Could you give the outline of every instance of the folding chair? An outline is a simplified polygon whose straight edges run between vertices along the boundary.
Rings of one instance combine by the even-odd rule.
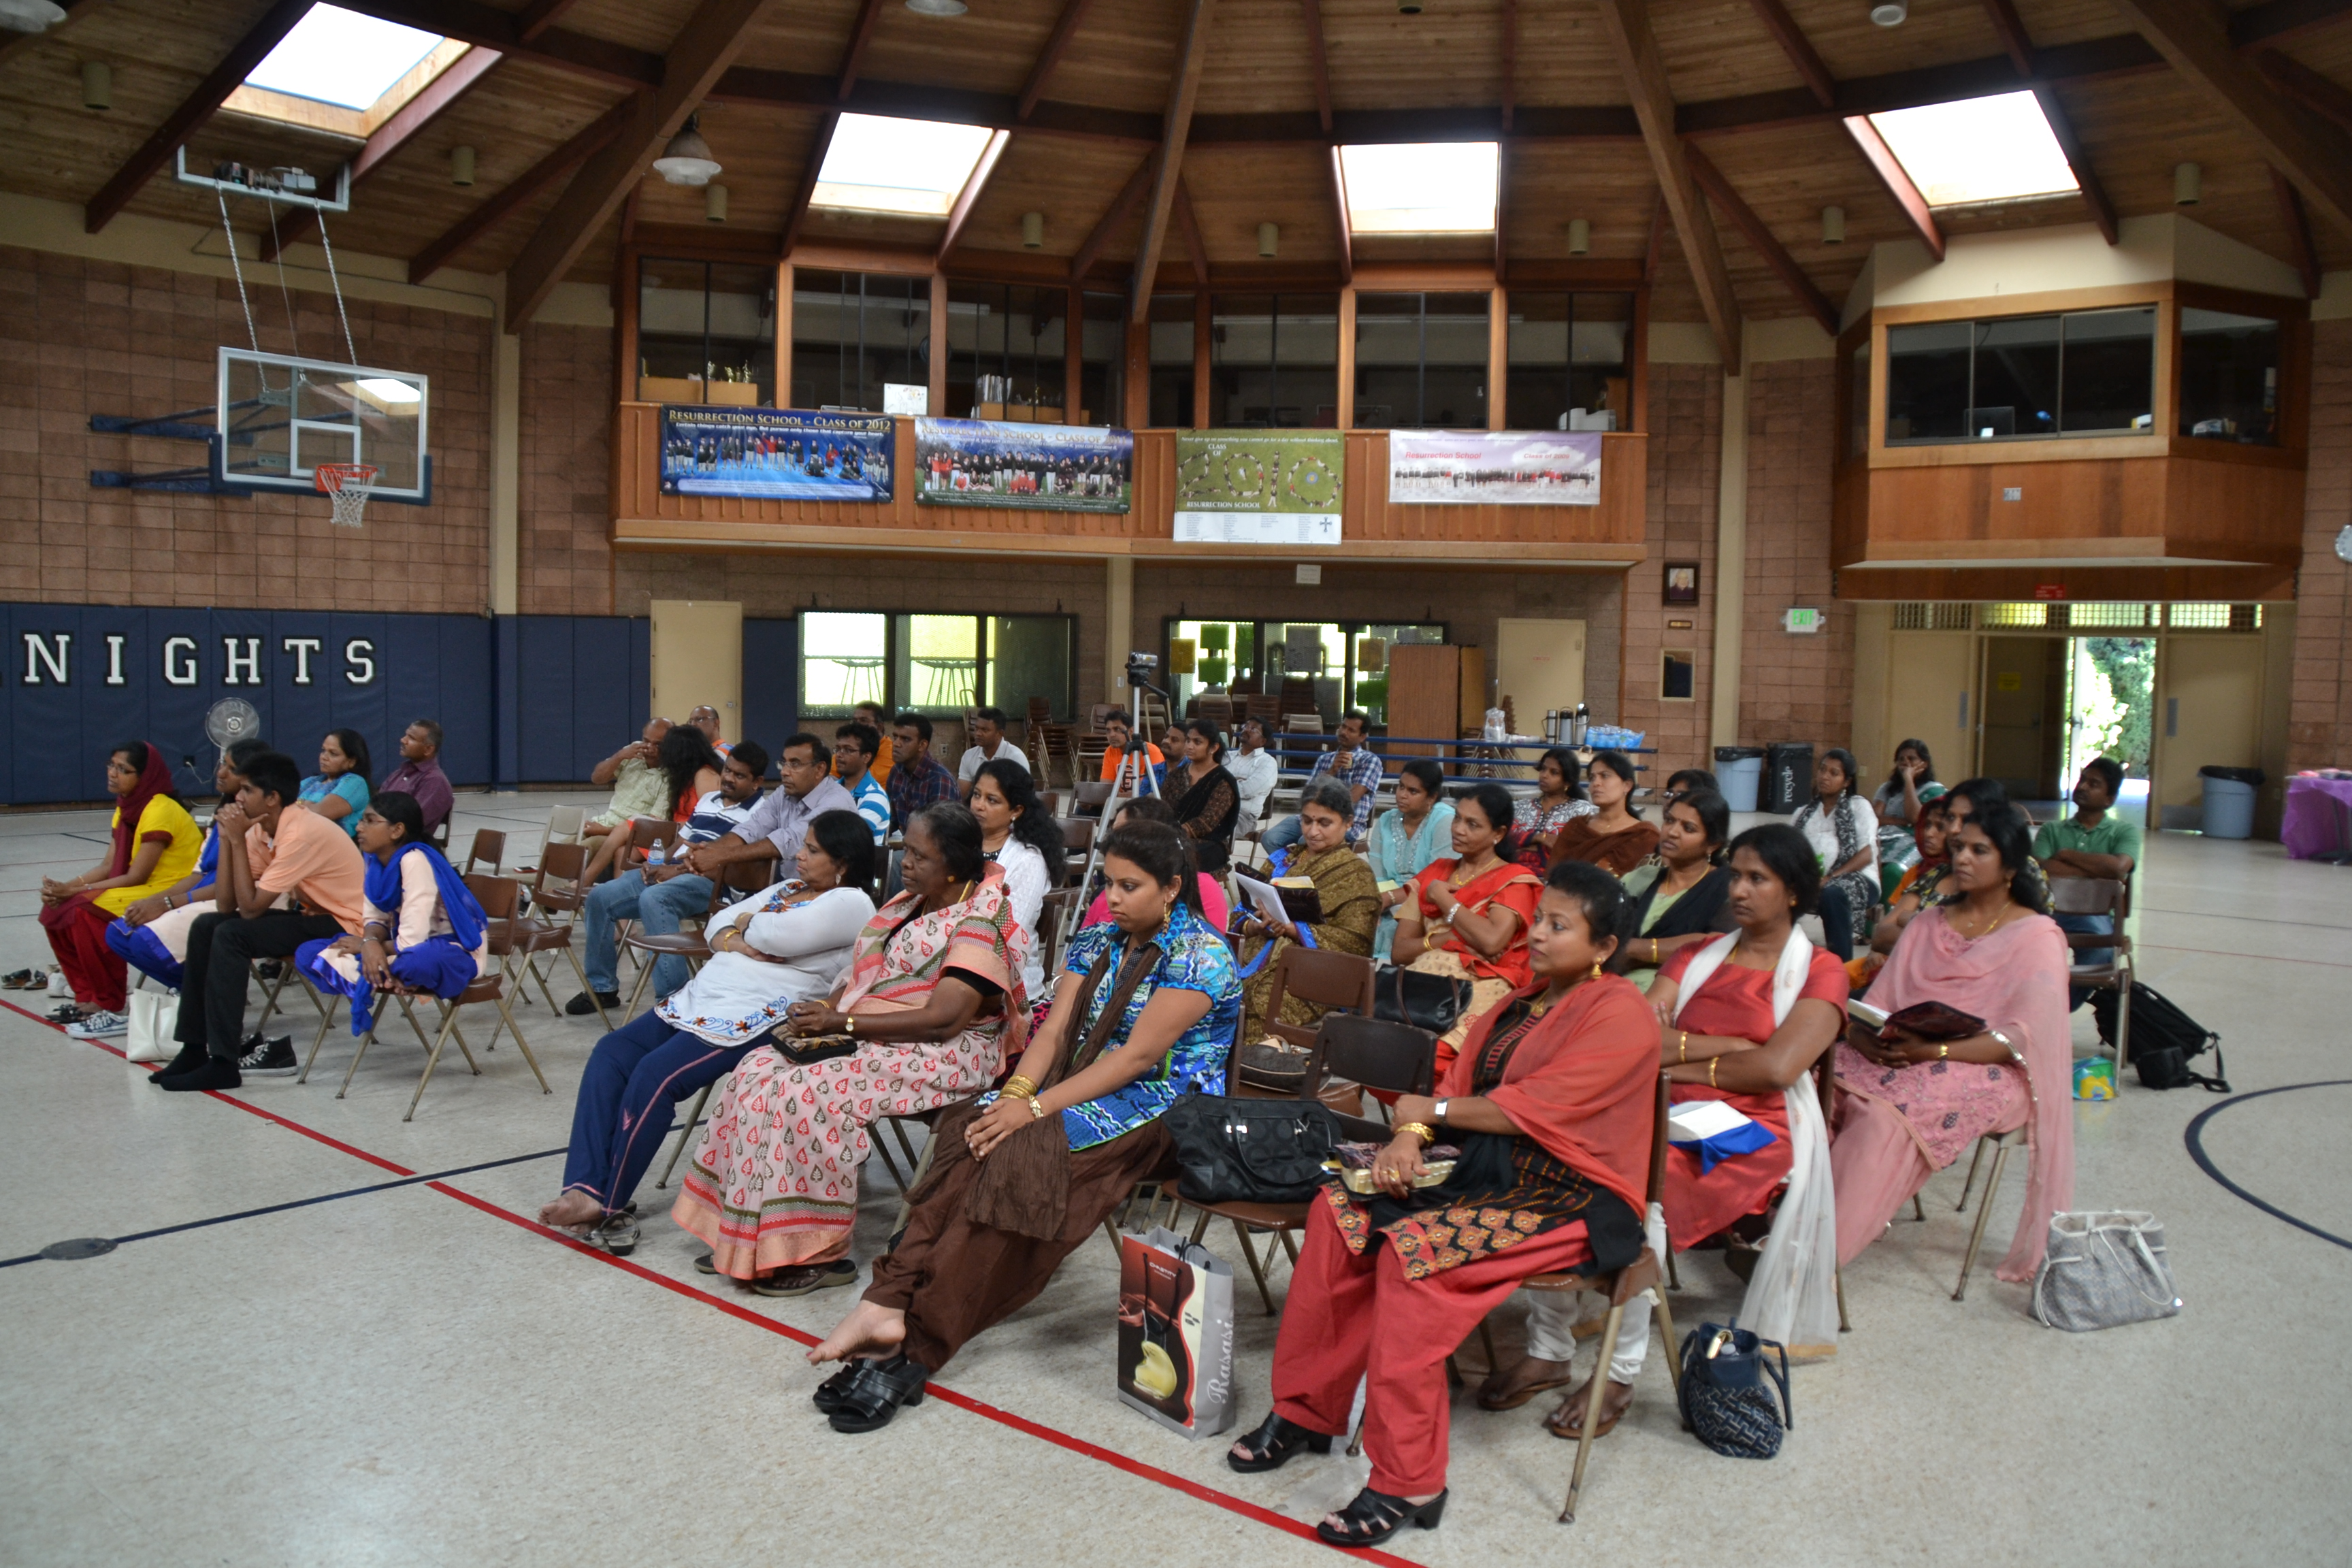
[[[1070,855],[1083,858],[1090,852],[1100,827],[1097,818],[1074,816],[1057,818],[1063,833],[1066,849]]]
[[[1085,907],[1085,889],[1069,886],[1045,894],[1041,909],[1037,939],[1040,954],[1040,967],[1049,992],[1055,983],[1059,973],[1058,960]],[[1045,998],[1031,998],[1033,1004]]]
[[[2115,1079],[2119,1095],[2128,1056],[2134,963],[2130,940],[2126,931],[2129,910],[2128,883],[2105,879],[2052,877],[2049,883],[2053,914],[2109,916],[2112,934],[2066,931],[2070,952],[2111,950],[2110,961],[2104,965],[2070,967],[2069,986],[2096,990],[2112,989],[2117,993],[2115,1039]]]
[[[498,874],[502,865],[506,837],[502,830],[477,829],[465,864],[461,868],[461,874],[472,875],[478,862],[487,862],[492,874]]]
[[[1074,785],[1072,813],[1074,817],[1098,819],[1114,789],[1113,781],[1087,780]]]
[[[1987,1146],[1994,1148],[1994,1160],[1979,1208],[1952,1300],[1958,1302],[1964,1300],[1967,1284],[1978,1255],[1995,1197],[2002,1181],[2006,1164],[2011,1152],[2028,1146],[2028,1129],[2021,1127],[2011,1131],[1982,1134],[1978,1140],[1956,1212],[1964,1212]],[[2053,879],[2053,885],[2066,879]]]
[[[771,861],[754,860],[731,862],[714,881],[700,928],[671,933],[648,933],[632,930],[624,940],[637,961],[638,977],[624,1009],[624,1025],[633,1017],[658,959],[667,956],[683,956],[691,969],[698,969],[711,954],[706,932],[709,921],[731,902],[727,894],[757,892],[770,885]]]

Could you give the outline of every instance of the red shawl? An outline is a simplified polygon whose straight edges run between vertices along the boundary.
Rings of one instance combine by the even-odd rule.
[[[1546,1151],[1622,1198],[1637,1215],[1644,1212],[1659,1059],[1659,1026],[1641,990],[1620,975],[1579,984],[1538,1022],[1510,1058],[1501,1085],[1485,1094]],[[1509,1008],[1508,1000],[1475,1018],[1456,1058],[1437,1087],[1438,1097],[1470,1096],[1477,1062],[1496,1023]],[[1549,982],[1538,981],[1513,999],[1539,996]]]
[[[121,877],[129,871],[134,856],[139,821],[148,805],[158,795],[173,794],[172,775],[158,746],[144,742],[145,763],[132,793],[121,798],[112,830],[112,847],[107,878]]]

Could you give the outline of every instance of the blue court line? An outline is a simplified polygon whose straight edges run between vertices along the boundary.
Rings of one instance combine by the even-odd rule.
[[[2352,1087],[2352,1079],[2289,1085],[2232,1097],[2206,1110],[2189,1122],[2184,1136],[2190,1157],[2206,1173],[2231,1193],[2271,1215],[2342,1247],[2352,1249],[2352,1242],[2301,1219],[2260,1198],[2221,1173],[2202,1146],[2201,1135],[2204,1124],[2225,1109],[2269,1095],[2322,1087]]]

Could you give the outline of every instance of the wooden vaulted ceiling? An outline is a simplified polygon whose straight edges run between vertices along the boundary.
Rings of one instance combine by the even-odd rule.
[[[84,205],[93,230],[124,211],[217,222],[213,196],[170,180],[171,150],[184,141],[196,165],[225,159],[361,168],[352,212],[329,220],[339,246],[410,259],[414,278],[449,265],[509,275],[522,316],[559,280],[606,279],[622,227],[691,226],[715,238],[698,190],[667,186],[644,170],[679,121],[697,109],[731,198],[725,243],[750,255],[826,241],[943,252],[947,268],[1059,279],[1083,258],[1088,281],[1124,288],[1149,247],[1162,281],[1189,287],[1196,246],[1219,284],[1334,287],[1353,261],[1504,261],[1506,278],[1567,278],[1569,220],[1591,224],[1590,277],[1649,266],[1656,320],[1819,317],[1847,293],[1872,243],[1921,231],[1845,127],[1847,115],[2028,86],[2041,92],[2085,176],[2085,195],[1933,215],[1937,235],[2169,212],[2176,163],[2203,165],[2199,221],[2312,273],[2352,261],[2352,0],[2267,0],[2226,11],[2207,0],[1915,0],[1904,26],[1873,26],[1866,0],[1432,0],[1414,16],[1387,0],[973,0],[966,16],[929,18],[888,0],[342,0],[348,7],[470,42],[477,49],[365,142],[219,109],[229,89],[304,10],[306,0],[79,0],[47,35],[0,35],[1,185]],[[1010,132],[993,174],[953,226],[807,209],[814,161],[841,109],[984,123]],[[1475,137],[1505,141],[1500,238],[1347,240],[1333,199],[1331,142]],[[112,108],[82,107],[79,67],[93,58],[112,66]],[[450,184],[448,149],[477,148],[477,184]],[[1021,250],[1021,215],[1045,215],[1042,251]],[[1846,243],[1822,242],[1822,208],[1846,210]],[[1279,259],[1258,260],[1257,225],[1280,225]],[[1181,139],[1175,179],[1162,181],[1159,148]],[[1189,70],[1184,46],[1196,10],[1206,19]]]

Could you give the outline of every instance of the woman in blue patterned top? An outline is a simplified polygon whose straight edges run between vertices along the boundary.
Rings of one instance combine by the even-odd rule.
[[[1137,821],[1114,830],[1103,846],[1110,920],[1087,926],[1072,941],[1049,1015],[1002,1092],[983,1095],[944,1115],[934,1135],[932,1165],[910,1195],[911,1212],[898,1245],[877,1264],[862,1303],[808,1356],[811,1363],[846,1362],[814,1395],[838,1432],[867,1432],[887,1423],[967,1341],[1024,1306],[1140,1182],[1172,1173],[1171,1147],[1160,1118],[1181,1093],[1223,1094],[1225,1064],[1242,1013],[1242,989],[1226,943],[1198,912],[1196,876],[1188,840],[1170,825]]]

